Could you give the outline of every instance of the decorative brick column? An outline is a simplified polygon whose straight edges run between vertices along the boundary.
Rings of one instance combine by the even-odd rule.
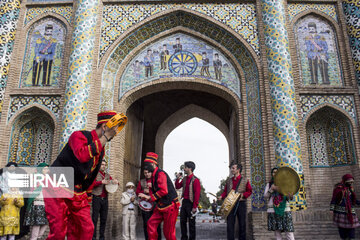
[[[62,123],[62,133],[60,143],[60,149],[62,149],[72,132],[77,130],[84,129],[87,121],[88,108],[89,86],[92,75],[92,67],[96,25],[99,2],[99,0],[77,0],[76,5],[76,10],[74,20],[74,30],[72,38],[72,46],[69,64],[69,76],[66,84],[64,109]]]
[[[10,63],[11,55],[13,50],[15,37],[20,10],[20,0],[1,0],[0,3],[0,64],[0,116],[1,116],[5,90],[6,88]]]
[[[343,3],[343,8],[347,24],[347,30],[349,37],[352,54],[353,61],[356,74],[356,78],[359,86],[360,84],[360,24],[360,1],[358,0],[343,0],[342,5]]]
[[[278,166],[289,166],[296,170],[301,177],[302,181],[300,192],[295,197],[293,207],[298,210],[306,208],[306,199],[303,183],[303,170],[301,160],[300,138],[298,128],[298,119],[295,95],[294,82],[292,72],[292,66],[289,49],[288,35],[285,23],[286,19],[286,13],[284,4],[284,0],[262,0],[262,9],[264,28],[266,53],[268,68],[268,76],[270,84],[270,88],[272,111],[274,131],[275,157]]]

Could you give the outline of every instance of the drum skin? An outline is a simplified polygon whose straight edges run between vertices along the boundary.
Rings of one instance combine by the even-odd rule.
[[[279,192],[285,196],[289,194],[294,195],[299,191],[300,187],[300,178],[296,171],[293,169],[289,167],[283,167],[279,168],[275,175],[274,180],[275,185],[279,187]]]

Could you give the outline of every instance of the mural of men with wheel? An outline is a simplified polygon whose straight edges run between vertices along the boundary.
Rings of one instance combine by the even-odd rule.
[[[152,53],[152,50],[150,49],[147,50],[147,54],[144,58],[145,73],[145,77],[151,77],[153,72],[153,69],[154,57]]]
[[[207,54],[208,53],[204,52],[201,54],[203,55],[202,60],[201,75],[201,76],[205,76],[204,73],[206,73],[207,77],[211,78],[209,77],[211,77],[209,70],[209,64],[210,62],[208,58],[207,59]]]

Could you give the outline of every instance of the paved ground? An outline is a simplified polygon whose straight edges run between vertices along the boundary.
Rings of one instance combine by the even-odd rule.
[[[214,239],[219,240],[225,240],[226,238],[226,224],[224,220],[220,220],[220,222],[215,222],[217,223],[212,222],[212,217],[207,214],[200,214],[197,216],[196,223],[196,231],[197,235],[196,237],[197,239],[206,240],[210,240]],[[140,222],[137,226],[137,240],[143,240],[146,238],[144,238],[142,222]],[[179,217],[176,224],[176,233],[177,239],[181,239],[180,228],[180,222]],[[161,239],[165,239],[164,237]]]

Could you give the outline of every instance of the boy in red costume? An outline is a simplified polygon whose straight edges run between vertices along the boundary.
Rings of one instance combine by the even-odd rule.
[[[147,225],[148,231],[149,240],[157,240],[158,236],[157,229],[159,225],[164,220],[163,232],[164,230],[164,235],[167,240],[176,240],[175,226],[179,208],[179,204],[176,191],[174,186],[170,178],[166,172],[157,167],[157,160],[158,156],[156,153],[148,152],[144,161],[144,169],[152,173],[151,180],[151,189],[152,193],[150,196],[143,193],[139,193],[139,197],[143,199],[150,200],[156,202],[156,206],[153,214],[149,220]]]
[[[66,235],[68,240],[73,240],[77,239],[86,240],[91,240],[94,232],[94,225],[90,213],[90,206],[88,202],[87,192],[98,174],[104,154],[105,144],[113,138],[116,134],[117,126],[109,129],[106,124],[117,112],[111,111],[98,113],[98,122],[95,130],[89,131],[77,131],[72,133],[66,145],[51,166],[54,167],[73,167],[74,171],[74,195],[70,198],[44,198],[45,204],[45,209],[50,228],[50,232],[47,239],[52,240],[58,239],[64,240]]]

